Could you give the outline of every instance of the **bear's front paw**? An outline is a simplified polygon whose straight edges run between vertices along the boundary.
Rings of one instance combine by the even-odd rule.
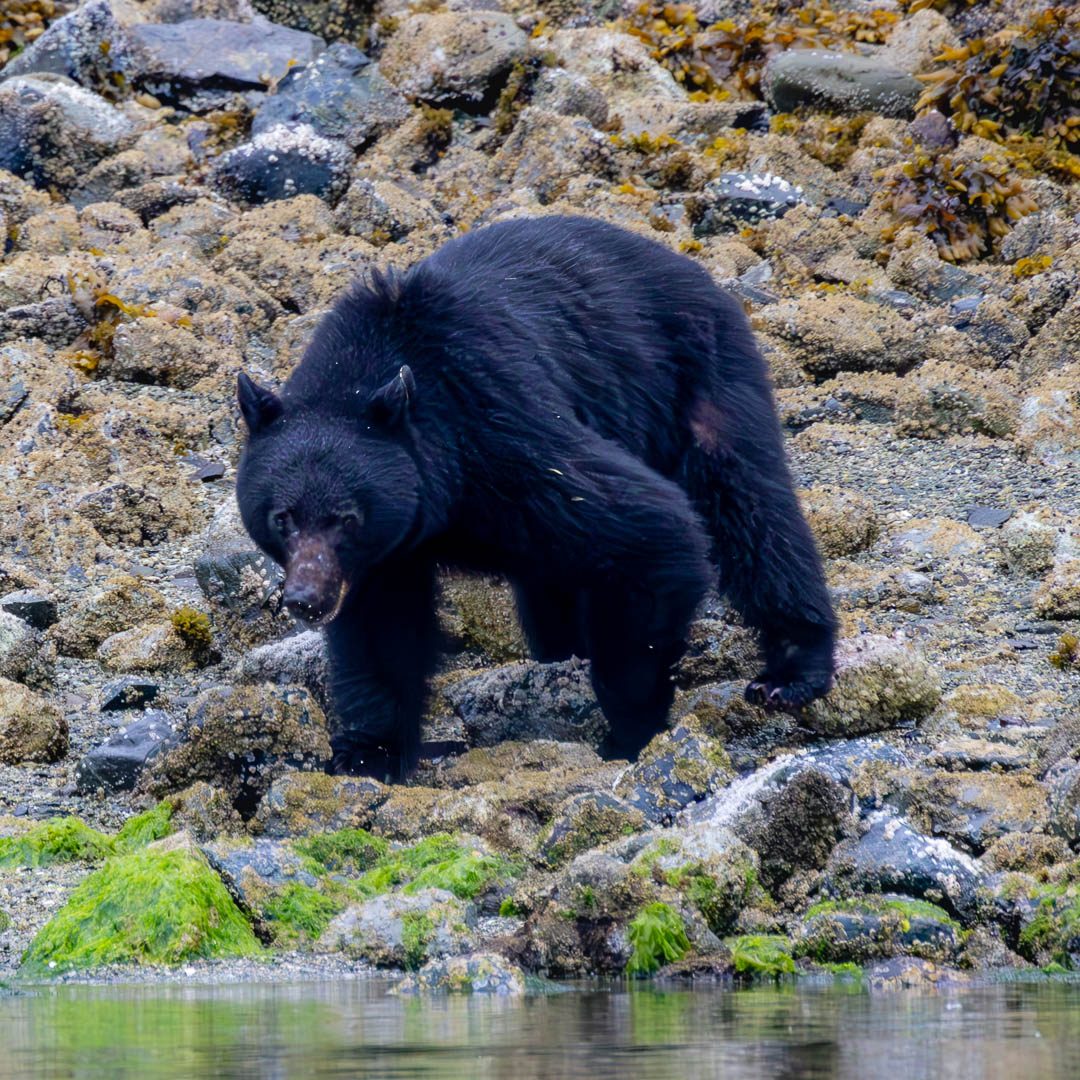
[[[788,679],[771,677],[766,671],[748,684],[745,693],[746,700],[769,711],[797,712],[828,692],[832,683],[831,673],[802,678]]]
[[[401,754],[376,745],[354,745],[336,747],[328,769],[331,775],[346,775],[358,777],[369,777],[383,783],[393,783],[403,779],[406,771]]]

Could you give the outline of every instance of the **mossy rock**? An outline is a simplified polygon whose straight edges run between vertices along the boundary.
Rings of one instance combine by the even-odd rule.
[[[113,964],[174,965],[198,959],[259,956],[263,952],[251,927],[208,862],[189,848],[152,848],[112,858],[77,887],[64,906],[38,934],[23,957],[23,974],[41,975]]]
[[[608,792],[596,791],[571,796],[557,811],[540,846],[540,853],[549,865],[558,866],[583,851],[600,846],[606,842],[641,831],[646,825],[645,815],[626,801]]]
[[[64,757],[68,750],[68,726],[62,714],[53,704],[21,685],[0,677],[0,764],[18,764],[24,762],[50,763]]]
[[[443,604],[441,623],[450,638],[467,650],[480,653],[495,664],[525,659],[529,653],[519,625],[510,586],[498,579],[451,576],[442,580],[440,587]]]
[[[1025,958],[1043,967],[1053,963],[1072,971],[1080,970],[1080,885],[1073,883],[1039,886],[1034,889],[1026,905],[1021,903],[1027,910],[1017,944],[1017,951]]]
[[[275,779],[262,799],[250,824],[252,830],[273,838],[293,837],[348,828],[367,828],[371,823],[375,810],[390,794],[391,790],[372,778],[331,776],[321,772],[302,772],[290,770]]]
[[[904,955],[943,962],[954,959],[963,941],[961,927],[945,911],[933,904],[900,896],[884,895],[818,903],[806,912],[796,944],[796,954],[824,963],[858,963]]]
[[[408,976],[392,989],[394,994],[434,993],[463,993],[502,996],[519,996],[525,993],[525,975],[521,969],[507,962],[503,957],[493,953],[476,953],[471,955],[430,960],[414,975]]]

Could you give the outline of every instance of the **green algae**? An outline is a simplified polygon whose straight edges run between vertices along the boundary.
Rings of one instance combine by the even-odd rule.
[[[345,905],[339,898],[322,893],[311,887],[298,882],[291,882],[266,901],[264,912],[276,947],[288,947],[316,941],[333,918],[343,910]]]
[[[196,959],[261,956],[263,951],[252,930],[221,881],[203,858],[184,849],[162,850],[151,848],[113,857],[77,887],[64,906],[38,934],[23,957],[22,973],[38,975],[124,963],[173,965]]]
[[[92,828],[76,817],[55,817],[40,823],[21,835],[0,838],[0,867],[13,866],[36,867],[65,862],[99,862],[113,855],[138,849],[169,834],[171,830],[172,806],[165,802],[130,819],[114,837]]]
[[[4,932],[10,925],[11,920],[7,913],[0,909],[0,933]],[[0,986],[2,986],[1,982]]]
[[[726,943],[730,949],[736,973],[748,977],[767,977],[777,979],[785,975],[792,975],[795,971],[792,944],[787,938],[775,935],[744,935],[729,939]]]
[[[421,912],[407,912],[402,917],[402,942],[405,954],[404,967],[408,970],[417,970],[428,960],[428,947],[435,936],[435,926],[428,914]]]
[[[311,835],[292,842],[293,850],[311,863],[311,868],[317,875],[328,873],[353,875],[362,874],[376,866],[385,859],[389,851],[389,844],[385,840],[359,828]]]
[[[910,921],[915,918],[926,918],[960,930],[960,926],[944,909],[926,901],[902,898],[868,896],[855,899],[824,901],[813,905],[806,911],[806,919],[820,915],[841,914],[876,914],[895,913],[901,917],[901,929],[906,932],[910,927]]]
[[[673,963],[683,958],[690,948],[683,919],[667,904],[657,902],[647,906],[628,924],[627,933],[632,952],[625,970],[628,975],[650,975],[666,964]]]

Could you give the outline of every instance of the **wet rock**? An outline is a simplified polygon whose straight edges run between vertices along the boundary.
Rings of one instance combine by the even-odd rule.
[[[808,296],[770,306],[761,313],[764,326],[788,345],[798,363],[814,376],[830,376],[842,371],[903,371],[924,357],[925,344],[902,316],[888,308],[841,293]]]
[[[804,492],[801,499],[806,516],[822,554],[830,558],[853,555],[872,546],[880,534],[881,527],[874,505],[870,500],[852,491],[825,485]]]
[[[905,990],[931,990],[964,985],[971,978],[965,973],[938,967],[934,962],[914,957],[903,957],[880,962],[869,967],[864,974],[864,982],[870,993],[887,993]]]
[[[755,635],[748,628],[732,625],[722,619],[699,619],[690,626],[686,651],[675,667],[676,682],[683,687],[694,687],[705,683],[752,678],[760,668],[759,648]],[[686,711],[695,711],[692,703]]]
[[[518,773],[526,774],[567,775],[591,772],[595,775],[605,768],[604,762],[592,748],[582,743],[539,739],[527,741],[508,740],[489,747],[474,748],[459,756],[449,758],[433,768],[424,778],[434,787],[463,788],[479,784],[497,782]]]
[[[133,790],[147,766],[157,755],[179,744],[171,718],[166,713],[155,710],[148,711],[84,756],[75,768],[76,788],[83,794],[103,789],[106,793]]]
[[[1080,619],[1080,559],[1075,558],[1058,564],[1036,592],[1034,599],[1034,608],[1037,615],[1045,619]]]
[[[499,996],[519,996],[525,993],[525,977],[523,971],[498,954],[488,953],[473,953],[465,956],[435,959],[427,962],[415,975],[407,976],[392,988],[394,994],[440,993],[469,993]]]
[[[252,7],[275,22],[319,35],[329,40],[360,40],[373,18],[373,5],[355,0],[252,0]]]
[[[794,776],[775,793],[759,802],[735,826],[736,834],[759,854],[762,883],[773,894],[797,872],[823,869],[836,845],[852,824],[849,808],[850,795],[839,783],[824,773],[808,767]]]
[[[708,183],[699,195],[695,196],[694,229],[695,236],[708,236],[782,217],[791,209],[804,201],[802,189],[771,173],[753,173],[729,172]]]
[[[770,104],[777,112],[793,112],[801,107],[847,114],[871,112],[890,117],[911,117],[924,86],[904,71],[889,67],[876,58],[806,49],[793,49],[776,55],[767,65],[763,79],[763,89]]]
[[[803,712],[802,723],[819,734],[853,736],[873,733],[906,724],[914,724],[928,716],[939,702],[941,694],[940,682],[935,672],[919,654],[895,640],[877,635],[869,635],[859,638],[841,640],[836,649],[836,683],[826,698],[814,702]]]
[[[733,773],[728,756],[719,742],[708,735],[696,717],[689,715],[682,718],[671,730],[655,736],[621,777],[615,791],[631,806],[639,810],[652,822],[670,821],[677,812],[723,787],[732,777]]]
[[[323,50],[326,44],[317,36],[276,25],[258,16],[249,23],[237,23],[224,20],[197,18],[169,24],[142,23],[129,28],[127,37],[133,58],[129,76],[138,86],[166,104],[180,105],[200,111],[225,102],[232,93],[250,90],[265,90],[274,80],[286,75],[292,66],[310,64]]]
[[[294,127],[305,124],[321,137],[343,141],[355,151],[407,117],[409,110],[405,99],[381,74],[377,65],[355,47],[344,42],[336,42],[308,65],[294,67],[276,84],[273,94],[257,109],[252,125],[252,134],[257,136],[279,125]]]
[[[54,646],[45,642],[41,633],[13,614],[3,611],[0,615],[0,678],[40,686],[48,684],[51,680],[53,663],[56,655]]]
[[[869,815],[866,832],[857,839],[842,842],[834,852],[826,869],[824,887],[827,894],[840,898],[867,893],[897,893],[938,904],[966,922],[976,917],[980,904],[978,890],[984,882],[985,874],[973,859],[941,839],[932,839],[918,832],[891,811],[882,810]]]
[[[0,610],[15,616],[37,629],[44,630],[57,621],[57,604],[46,594],[32,590],[18,590],[0,597]]]
[[[820,962],[864,964],[869,961],[898,956],[912,956],[943,962],[955,959],[962,942],[960,926],[942,909],[929,903],[895,895],[861,897],[847,901],[824,902],[813,906],[802,920],[796,938],[796,952]]]
[[[313,888],[317,883],[317,877],[304,868],[302,859],[287,845],[270,839],[245,840],[208,842],[202,849],[211,866],[215,869],[238,904],[258,920],[263,922],[267,917],[266,902],[275,892],[291,884],[298,884]]]
[[[359,178],[353,181],[335,211],[335,219],[345,233],[360,237],[376,246],[400,241],[418,229],[448,236],[448,230],[433,205],[410,194],[398,185],[385,181]]]
[[[108,580],[103,588],[85,597],[50,630],[61,655],[89,658],[107,637],[165,612],[166,606],[164,597],[156,590],[135,578],[125,575],[115,575]]]
[[[46,763],[56,761],[65,756],[68,750],[68,725],[62,714],[54,705],[25,687],[4,678],[0,678],[0,764],[19,764],[25,762]]]
[[[102,159],[127,147],[137,136],[137,128],[124,113],[101,97],[78,86],[31,77],[19,77],[0,83],[0,168],[31,180],[37,187],[67,190],[74,186]]]
[[[317,704],[304,689],[266,686],[215,687],[203,692],[188,708],[185,720],[179,727],[179,743],[154,759],[143,785],[158,797],[202,779],[228,790],[238,811],[249,817],[275,778],[288,768],[319,769],[329,761],[331,755],[324,715]]]
[[[510,15],[494,11],[447,12],[412,14],[405,18],[383,52],[380,65],[385,76],[409,97],[437,105],[451,105],[471,111],[484,111],[492,103],[501,83],[515,61],[524,55],[527,37]]]
[[[940,740],[926,760],[928,765],[958,771],[1000,770],[1004,771],[1029,768],[1035,764],[1035,754],[1032,747],[1005,742],[977,738],[965,735]]]
[[[1022,871],[1031,873],[1064,861],[1069,857],[1069,849],[1062,837],[1028,833],[1010,833],[1001,837],[992,844],[982,856],[981,862],[992,871]]]
[[[646,821],[645,815],[630,803],[608,792],[596,791],[571,796],[557,811],[541,844],[540,853],[550,865],[558,865],[587,849],[597,847],[607,841],[631,834],[644,828]]]
[[[309,194],[334,202],[346,190],[351,157],[344,144],[321,137],[308,125],[278,125],[257,135],[252,140],[216,158],[212,171],[212,183],[230,197],[254,204]]]
[[[528,652],[519,623],[511,589],[506,582],[492,578],[451,575],[440,581],[440,624],[444,633],[458,649],[477,652],[497,663],[523,659]]]
[[[303,686],[325,706],[327,699],[327,658],[325,637],[319,630],[308,630],[256,648],[242,657],[235,669],[236,678],[245,682],[271,682]]]
[[[114,672],[164,672],[190,670],[196,666],[196,657],[171,622],[143,624],[111,635],[102,642],[97,651],[98,658],[105,668]]]
[[[159,492],[155,491],[151,486],[122,480],[96,489],[82,496],[76,505],[77,512],[87,520],[105,540],[122,545],[150,545],[159,543],[168,538],[170,530],[170,515]]]
[[[389,789],[372,779],[328,775],[318,772],[299,772],[290,770],[275,779],[259,804],[252,822],[252,829],[271,838],[293,837],[348,828],[366,828],[371,825],[375,809],[389,796]]]
[[[172,807],[172,821],[176,828],[186,831],[197,841],[203,843],[216,838],[242,834],[244,830],[243,820],[234,808],[228,793],[203,781],[198,782],[170,796],[169,801]]]
[[[158,696],[159,688],[158,683],[142,678],[130,676],[109,682],[102,690],[101,711],[110,712],[132,709],[140,709],[154,700]]]
[[[443,690],[443,697],[463,723],[470,742],[478,746],[490,746],[506,739],[551,738],[586,742],[596,747],[606,734],[606,722],[589,684],[587,664],[572,660],[555,664],[520,663],[508,665],[460,680]]]
[[[469,953],[474,947],[473,927],[476,917],[472,905],[458,900],[449,891],[438,889],[422,889],[411,895],[399,894],[380,896],[351,907],[333,919],[318,941],[319,951],[344,953],[380,966],[415,969],[432,959]]]

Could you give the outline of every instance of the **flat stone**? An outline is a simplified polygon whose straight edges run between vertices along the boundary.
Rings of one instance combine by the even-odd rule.
[[[1013,515],[1014,511],[1010,509],[1004,509],[982,506],[974,506],[967,509],[967,524],[974,528],[997,528],[1005,524]]]
[[[706,204],[694,226],[695,236],[711,235],[749,224],[753,225],[782,217],[792,208],[807,201],[801,188],[781,177],[768,172],[762,173],[729,172],[708,183],[698,198]]]
[[[108,792],[132,790],[150,761],[165,750],[177,745],[179,740],[168,715],[160,711],[148,711],[105,743],[86,754],[76,767],[75,778],[78,791],[85,794],[101,788]]]
[[[137,677],[128,677],[115,680],[103,687],[101,711],[108,712],[142,708],[154,700],[158,696],[159,686],[155,682]]]
[[[57,605],[51,598],[33,590],[19,590],[0,597],[0,609],[18,617],[37,629],[45,629],[57,621]]]

